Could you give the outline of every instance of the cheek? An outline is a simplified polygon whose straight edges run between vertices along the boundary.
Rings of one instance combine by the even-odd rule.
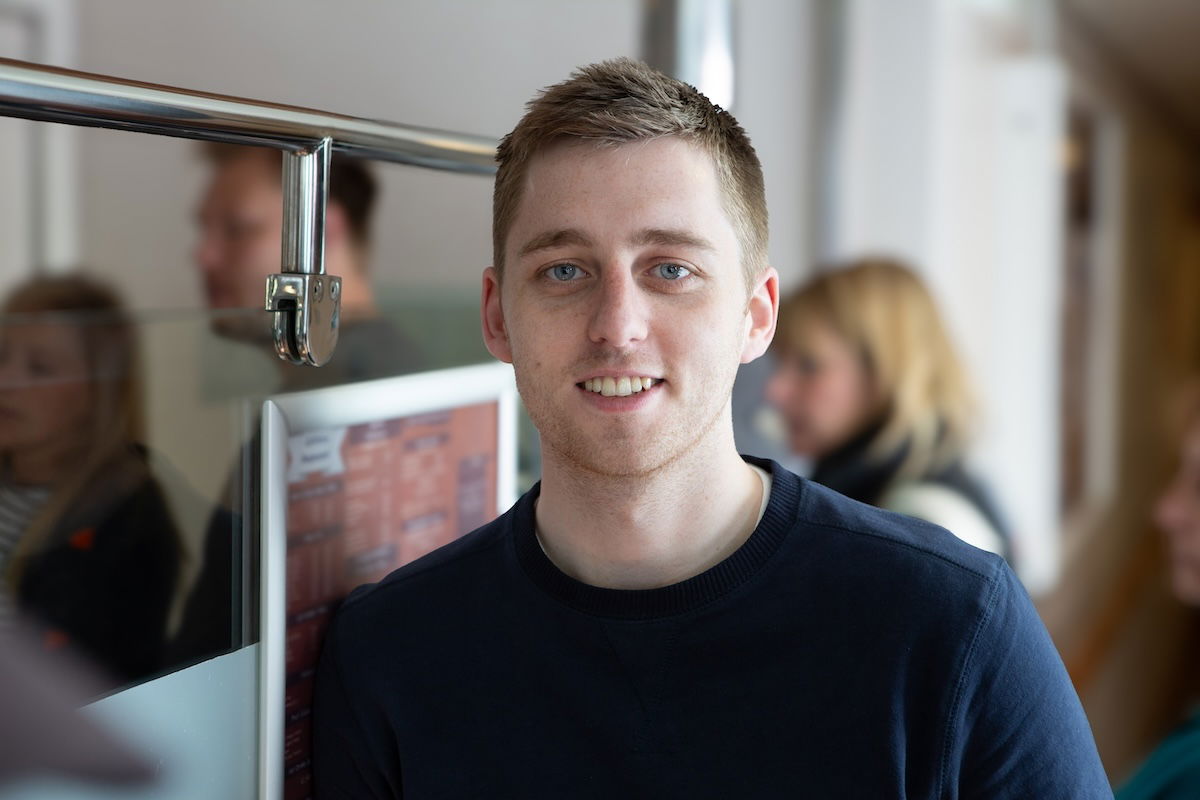
[[[38,401],[39,405],[37,412],[40,418],[48,421],[47,426],[59,430],[74,431],[85,423],[90,413],[91,395],[84,383],[67,383],[43,390]]]
[[[768,403],[778,408],[786,410],[793,404],[797,393],[795,376],[781,369],[776,369],[768,379],[764,389],[764,396]]]
[[[826,418],[839,419],[848,414],[857,399],[853,387],[844,374],[827,371],[807,382],[807,390],[805,394],[814,412]]]
[[[255,244],[254,248],[249,248],[242,264],[247,270],[247,274],[254,274],[257,278],[281,271],[282,249],[280,238],[273,236],[263,236]]]
[[[847,418],[863,422],[871,413],[873,405],[871,388],[868,380],[860,369],[850,369],[844,374],[839,382],[837,401]]]

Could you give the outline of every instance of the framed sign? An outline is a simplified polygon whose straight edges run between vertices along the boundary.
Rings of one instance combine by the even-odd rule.
[[[269,398],[263,408],[261,587],[262,629],[260,747],[261,797],[300,800],[311,796],[310,744],[312,688],[323,635],[341,601],[357,586],[378,581],[393,570],[492,520],[515,501],[517,396],[510,366],[499,363],[404,376]]]

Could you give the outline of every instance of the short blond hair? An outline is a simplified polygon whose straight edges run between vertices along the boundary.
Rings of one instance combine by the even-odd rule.
[[[493,197],[493,232],[494,266],[502,275],[507,237],[515,217],[529,163],[540,151],[565,140],[589,141],[599,146],[613,146],[671,136],[694,143],[713,158],[723,194],[724,207],[736,230],[742,252],[742,264],[748,287],[767,265],[768,221],[761,164],[744,130],[732,115],[715,105],[693,87],[631,59],[619,58],[579,68],[565,81],[547,88],[527,104],[527,111],[514,129],[501,141],[497,151],[498,168]]]
[[[976,408],[967,376],[929,290],[915,272],[900,262],[889,258],[863,258],[819,274],[782,302],[773,350],[785,356],[804,351],[810,324],[825,324],[859,354],[875,389],[883,425],[871,445],[870,456],[881,458],[907,444],[899,475],[912,478],[947,465],[962,456],[969,439]]]

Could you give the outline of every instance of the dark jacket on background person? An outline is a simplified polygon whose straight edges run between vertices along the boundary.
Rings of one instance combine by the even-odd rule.
[[[44,544],[32,554],[23,569],[16,593],[16,608],[31,619],[41,635],[43,649],[73,649],[95,663],[118,685],[149,677],[159,670],[165,644],[168,617],[178,582],[182,556],[181,538],[163,493],[147,467],[144,451],[136,448],[99,470],[95,480],[60,518]]]

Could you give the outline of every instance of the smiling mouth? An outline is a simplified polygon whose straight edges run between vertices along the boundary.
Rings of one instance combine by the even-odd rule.
[[[616,377],[606,376],[602,377],[590,378],[576,385],[586,391],[596,393],[606,397],[619,396],[626,396],[648,390],[661,383],[663,379],[658,379],[642,376],[624,376]]]

